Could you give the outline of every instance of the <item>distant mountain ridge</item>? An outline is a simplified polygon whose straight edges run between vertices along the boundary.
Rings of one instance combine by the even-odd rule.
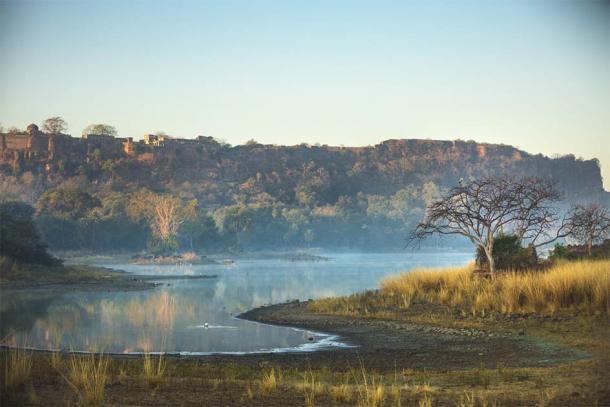
[[[502,173],[547,177],[556,181],[569,200],[584,196],[605,201],[609,196],[604,190],[598,160],[578,160],[572,155],[554,158],[530,154],[511,146],[458,140],[450,141],[411,139],[391,139],[370,147],[343,147],[302,145],[292,146],[263,145],[255,142],[233,147],[221,144],[212,138],[200,136],[196,139],[176,139],[165,136],[146,135],[143,141],[102,135],[89,135],[81,138],[44,134],[31,124],[25,133],[0,135],[0,166],[5,174],[27,171],[43,174],[67,176],[84,175],[93,180],[102,181],[112,178],[126,188],[145,186],[156,189],[171,188],[173,184],[186,182],[221,183],[227,191],[255,190],[268,193],[285,202],[293,202],[295,198],[292,194],[300,182],[317,171],[323,183],[319,187],[327,190],[327,196],[322,197],[323,203],[331,203],[342,195],[352,195],[359,192],[388,195],[409,184],[422,184],[429,181],[445,187],[455,185],[459,179]],[[224,197],[218,203],[228,203]]]

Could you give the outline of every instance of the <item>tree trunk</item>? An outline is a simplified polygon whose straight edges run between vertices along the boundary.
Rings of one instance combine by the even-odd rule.
[[[589,238],[587,242],[587,246],[588,256],[590,257],[592,254],[592,238]]]
[[[495,266],[495,262],[493,256],[493,246],[489,248],[485,246],[484,250],[487,258],[488,265],[488,269],[490,273],[490,274],[494,275],[496,271]]]

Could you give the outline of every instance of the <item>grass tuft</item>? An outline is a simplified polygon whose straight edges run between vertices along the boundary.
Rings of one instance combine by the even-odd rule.
[[[107,378],[106,374],[109,362],[109,358],[103,354],[99,355],[92,354],[85,356],[73,354],[68,362],[68,376],[64,377],[68,383],[78,395],[82,404],[96,406],[101,405],[104,399],[105,387]]]
[[[278,382],[276,375],[275,369],[271,367],[271,369],[263,373],[261,381],[261,388],[264,393],[269,394],[275,392]]]
[[[303,387],[304,398],[305,406],[310,407],[315,406],[315,397],[317,389],[316,388],[317,385],[315,375],[312,371],[308,372],[305,372],[304,376]]]
[[[145,382],[149,389],[157,390],[161,386],[163,382],[167,363],[165,358],[161,355],[154,357],[148,353],[145,353],[143,360],[143,370],[142,375]]]

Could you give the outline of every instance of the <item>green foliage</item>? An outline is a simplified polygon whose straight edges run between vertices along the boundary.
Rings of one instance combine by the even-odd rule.
[[[558,243],[556,243],[550,255],[550,259],[555,260],[563,259],[567,258],[568,252],[568,251],[565,245]]]
[[[200,251],[212,248],[217,248],[222,244],[218,229],[212,217],[206,212],[197,208],[194,214],[181,225],[179,231],[179,246],[190,251]]]
[[[557,260],[561,259],[573,261],[575,260],[594,259],[606,259],[610,258],[610,240],[606,240],[598,245],[592,245],[591,255],[589,254],[587,245],[566,245],[556,244],[550,255],[551,260]]]
[[[147,248],[149,253],[156,255],[165,255],[173,253],[177,251],[179,247],[176,237],[163,238],[152,236],[147,243]]]
[[[507,235],[501,234],[494,239],[493,256],[497,270],[523,270],[537,268],[538,260],[536,251],[534,247],[522,247],[519,237],[515,235]],[[476,259],[478,266],[485,266],[488,262],[484,251],[482,247],[477,247]]]
[[[424,203],[421,190],[412,186],[404,188],[389,196],[359,194],[355,197],[342,195],[333,203],[310,207],[306,205],[288,205],[275,199],[268,194],[256,192],[258,180],[252,179],[248,192],[234,197],[238,202],[210,210],[200,205],[198,199],[190,199],[194,187],[186,183],[175,189],[175,194],[160,194],[144,189],[133,192],[101,192],[96,195],[74,188],[51,189],[42,194],[37,204],[37,223],[45,240],[55,249],[128,250],[147,249],[159,254],[183,250],[193,251],[218,250],[225,248],[240,249],[262,249],[270,247],[301,247],[305,246],[344,247],[372,247],[371,242],[383,248],[402,246],[406,232],[421,215]],[[163,199],[176,206],[176,218],[171,231],[162,236],[155,209]]]
[[[60,188],[45,192],[40,198],[37,203],[37,213],[49,215],[59,219],[70,220],[75,220],[83,218],[88,214],[90,210],[101,205],[100,201],[85,191],[78,189],[70,189]]]
[[[29,263],[51,265],[56,265],[60,262],[48,254],[46,250],[46,246],[42,242],[33,222],[34,209],[29,205],[19,202],[5,202],[0,205],[0,256],[5,256],[24,263]]]
[[[90,134],[97,135],[112,136],[116,136],[117,130],[113,126],[106,124],[92,124],[83,129],[82,136],[86,136]]]

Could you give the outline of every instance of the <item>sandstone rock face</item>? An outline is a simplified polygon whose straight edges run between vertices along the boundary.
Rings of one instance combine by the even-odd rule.
[[[458,140],[450,141],[404,139],[385,141],[375,146],[361,147],[312,146],[303,144],[295,146],[264,145],[255,143],[233,147],[222,145],[212,138],[201,136],[195,139],[182,139],[150,135],[141,141],[125,138],[91,135],[81,138],[59,135],[50,136],[39,131],[37,125],[31,124],[27,132],[15,134],[0,134],[0,166],[5,172],[18,161],[21,169],[51,173],[57,170],[59,161],[74,169],[110,161],[116,164],[113,173],[138,186],[152,186],[175,185],[187,182],[205,188],[215,185],[225,191],[227,195],[243,192],[244,184],[251,193],[264,193],[286,202],[294,200],[294,189],[306,179],[311,179],[314,186],[322,182],[327,193],[320,204],[332,203],[340,196],[354,196],[358,193],[389,195],[409,185],[422,185],[430,181],[441,188],[456,185],[458,180],[494,174],[526,175],[550,178],[556,182],[568,201],[591,200],[609,202],[608,193],[603,190],[598,160],[580,160],[571,155],[553,159],[540,155],[532,155],[508,145],[483,144]],[[97,165],[91,176],[100,179],[109,178],[108,167]]]

